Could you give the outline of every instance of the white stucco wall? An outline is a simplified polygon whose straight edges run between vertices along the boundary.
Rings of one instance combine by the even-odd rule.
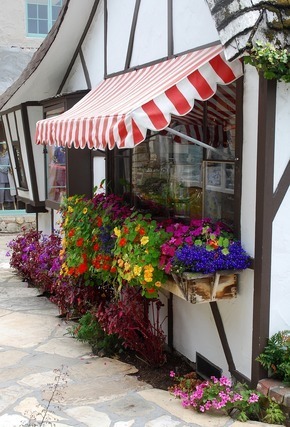
[[[243,151],[242,188],[241,221],[241,233],[243,245],[249,254],[253,257],[255,248],[255,235],[256,191],[257,152],[257,137],[258,115],[258,73],[254,67],[247,65],[245,68],[244,81],[243,126]]]
[[[31,37],[27,37],[26,28],[26,17],[25,0],[1,0],[1,5],[0,24],[1,28],[0,35],[0,46],[11,47],[13,46],[23,48],[37,48],[43,40],[43,38]]]
[[[289,309],[290,293],[289,279],[290,277],[290,256],[289,235],[288,231],[289,227],[290,190],[288,189],[281,206],[273,222],[272,268],[271,279],[271,295],[270,318],[270,329],[269,334],[270,336],[278,331],[290,328],[290,313]],[[290,159],[290,146],[289,142],[290,128],[290,121],[289,84],[281,83],[277,83],[276,123],[275,148],[274,191],[278,184],[284,170]]]
[[[174,53],[180,52],[207,44],[219,40],[218,34],[213,21],[207,4],[205,0],[194,0],[194,7],[192,7],[192,0],[173,0],[173,14],[174,49]]]

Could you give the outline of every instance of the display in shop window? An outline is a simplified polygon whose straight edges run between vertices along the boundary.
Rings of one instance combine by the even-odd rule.
[[[55,202],[60,202],[63,196],[66,192],[66,155],[65,148],[61,147],[48,147],[47,159],[48,165],[48,187],[47,189],[48,199]]]

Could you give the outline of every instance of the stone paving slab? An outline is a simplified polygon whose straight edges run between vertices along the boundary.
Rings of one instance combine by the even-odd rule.
[[[48,299],[37,296],[38,290],[29,287],[9,269],[9,262],[7,262],[5,245],[12,237],[0,235],[0,427],[24,427],[30,425],[48,427],[224,427],[269,426],[261,423],[238,423],[227,417],[196,413],[190,409],[184,409],[178,400],[165,391],[156,389],[132,376],[136,368],[114,359],[92,356],[90,347],[73,339],[66,332],[71,323],[58,318],[57,308]]]

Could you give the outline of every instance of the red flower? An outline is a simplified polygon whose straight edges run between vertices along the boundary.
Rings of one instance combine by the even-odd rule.
[[[100,227],[102,226],[103,222],[101,217],[97,217],[96,220],[97,226]]]
[[[116,273],[117,270],[115,266],[112,266],[110,270],[111,273]]]
[[[127,241],[125,238],[121,238],[119,242],[119,246],[122,247],[124,247],[126,245]]]
[[[80,247],[83,246],[84,240],[83,238],[79,238],[76,243],[76,246]]]
[[[123,232],[124,234],[128,234],[129,232],[129,231],[128,227],[124,226],[123,227]]]
[[[144,236],[146,233],[144,229],[145,228],[140,228],[139,230],[139,234],[142,236]]]
[[[85,263],[83,263],[79,265],[77,271],[78,269],[78,273],[81,274],[85,273],[88,269],[88,265]]]
[[[96,243],[93,247],[94,251],[98,251],[100,247],[98,243]]]
[[[75,229],[71,229],[68,233],[68,237],[73,237],[75,233]]]
[[[74,267],[70,267],[68,270],[69,275],[74,275],[75,271],[75,268]]]

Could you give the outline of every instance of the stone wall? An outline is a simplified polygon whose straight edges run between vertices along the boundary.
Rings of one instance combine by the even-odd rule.
[[[0,233],[21,233],[24,226],[27,229],[36,228],[36,218],[35,214],[18,214],[12,215],[14,214],[10,215],[6,215],[0,216]]]

